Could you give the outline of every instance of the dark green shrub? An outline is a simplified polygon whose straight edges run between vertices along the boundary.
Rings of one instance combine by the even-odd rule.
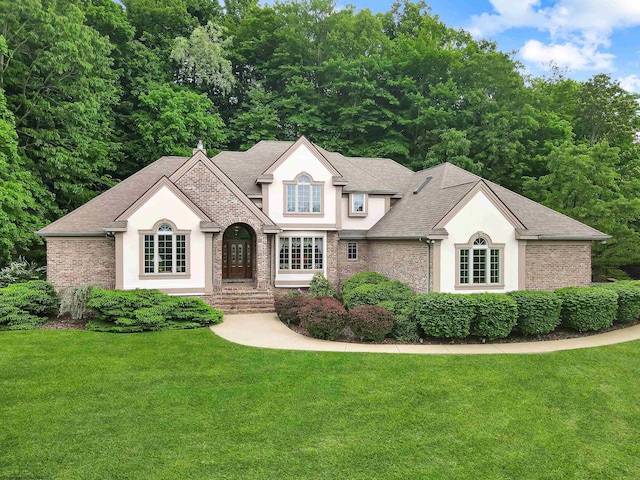
[[[393,314],[394,318],[394,324],[391,332],[391,336],[399,341],[412,342],[417,342],[420,338],[420,326],[414,314],[413,299],[410,301],[383,301],[377,305],[384,308]]]
[[[90,311],[87,309],[87,302],[91,291],[97,288],[102,288],[102,286],[97,284],[85,284],[78,287],[68,287],[61,290],[60,295],[60,303],[58,316],[68,315],[74,320],[81,320],[85,318]]]
[[[337,294],[336,290],[324,276],[322,273],[315,273],[311,281],[309,289],[308,294],[310,298],[325,297],[331,297],[336,298]]]
[[[596,288],[605,288],[614,291],[618,294],[618,307],[616,321],[619,323],[628,323],[640,318],[640,282],[632,282],[623,281],[617,282],[596,285]]]
[[[34,280],[22,283],[16,283],[0,289],[0,329],[16,330],[33,329],[48,322],[50,316],[55,313],[58,303],[58,299],[52,284],[43,280]]]
[[[389,281],[389,278],[384,275],[371,271],[366,271],[354,275],[348,279],[343,282],[341,288],[343,296],[350,291],[356,288],[361,285],[368,284],[374,285],[383,282]]]
[[[434,337],[455,338],[464,338],[470,334],[471,323],[476,314],[475,298],[471,295],[440,293],[429,293],[416,296],[415,305],[415,316],[426,334]]]
[[[343,294],[343,300],[345,307],[350,309],[358,306],[367,305],[376,305],[386,301],[404,301],[408,302],[412,300],[414,295],[411,289],[405,284],[397,280],[395,281],[387,281],[376,284],[363,284]]]
[[[528,335],[539,335],[549,333],[555,330],[560,323],[561,300],[554,292],[544,291],[514,291],[507,294],[517,303],[518,316],[516,326],[521,333]]]
[[[348,315],[341,303],[336,299],[329,297],[319,297],[312,300],[300,309],[301,326],[307,330],[313,337],[331,340],[335,340],[346,326]]]
[[[374,341],[382,341],[388,333],[390,333],[394,324],[394,315],[387,310],[379,306],[364,305],[356,307],[349,311],[349,318],[348,323],[353,333],[363,341],[367,340]]]
[[[308,304],[312,299],[304,295],[297,294],[293,294],[275,298],[275,309],[278,316],[282,322],[288,325],[299,325],[301,320],[300,313],[301,308]]]
[[[570,287],[557,290],[556,292],[560,297],[562,301],[562,307],[560,317],[563,325],[581,332],[590,330],[595,331],[610,327],[616,319],[618,294],[613,290],[602,288],[580,287]]]
[[[474,335],[491,339],[504,338],[510,334],[517,321],[517,304],[512,298],[504,294],[494,293],[481,293],[474,296],[476,308],[476,314],[472,323],[472,327]]]
[[[221,311],[213,309],[202,300],[194,297],[177,297],[164,294],[156,290],[147,290],[139,289],[126,291],[95,289],[89,295],[87,306],[96,312],[96,318],[89,321],[86,327],[89,330],[123,333],[147,331],[196,328],[221,322],[223,315]]]

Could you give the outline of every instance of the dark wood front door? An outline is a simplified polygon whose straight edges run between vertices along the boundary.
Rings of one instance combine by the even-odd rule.
[[[252,261],[251,240],[235,240],[223,240],[223,278],[232,279],[245,279],[252,278]]]

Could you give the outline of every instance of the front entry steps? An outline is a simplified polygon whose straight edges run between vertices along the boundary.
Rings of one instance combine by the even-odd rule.
[[[231,282],[223,283],[219,301],[215,307],[221,310],[226,314],[251,313],[265,313],[274,312],[274,295],[272,290],[256,290],[254,282],[235,283]]]

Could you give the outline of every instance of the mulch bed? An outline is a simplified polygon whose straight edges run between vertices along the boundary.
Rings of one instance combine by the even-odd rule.
[[[439,345],[491,344],[530,342],[560,340],[585,337],[621,329],[640,324],[640,319],[632,322],[621,324],[615,324],[608,328],[595,332],[579,332],[561,326],[549,334],[533,336],[528,336],[515,332],[504,338],[493,340],[479,337],[471,336],[461,339],[449,339],[430,337],[424,337],[422,342],[403,342],[390,338],[386,338],[381,342],[362,342],[352,334],[348,328],[343,331],[341,336],[335,341],[351,343],[382,344],[416,344]],[[292,330],[299,334],[313,338],[305,329],[297,325],[286,325]]]
[[[50,322],[38,328],[41,330],[84,330],[87,320],[82,320],[78,321],[74,320],[67,316],[61,317],[54,317],[50,319]]]

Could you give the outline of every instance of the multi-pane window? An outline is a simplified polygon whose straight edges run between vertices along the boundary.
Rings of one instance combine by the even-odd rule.
[[[347,259],[352,260],[357,260],[358,256],[358,242],[354,241],[352,241],[347,243]]]
[[[187,265],[187,250],[186,235],[175,233],[169,224],[163,223],[158,228],[155,233],[144,235],[144,273],[148,274],[165,273],[185,273]]]
[[[279,270],[319,270],[323,269],[323,237],[280,237],[279,262]]]
[[[321,213],[322,199],[322,185],[312,183],[310,177],[306,175],[300,175],[295,184],[286,184],[286,205],[287,213]]]
[[[470,248],[463,248],[458,251],[459,258],[458,259],[459,270],[458,275],[459,284],[463,285],[474,284],[500,284],[502,280],[501,278],[502,264],[502,249],[498,248],[490,248],[489,244],[486,239],[482,237],[477,237]]]
[[[351,213],[365,213],[365,194],[361,193],[351,194]]]

